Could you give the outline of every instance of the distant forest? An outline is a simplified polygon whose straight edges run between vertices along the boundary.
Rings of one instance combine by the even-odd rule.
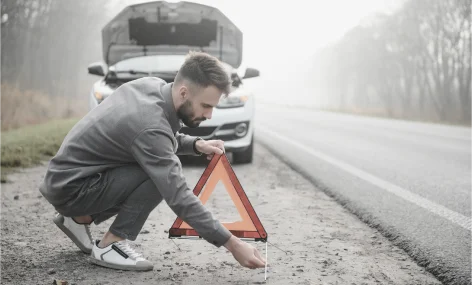
[[[471,125],[471,63],[472,37],[471,12],[472,0],[407,0],[401,8],[388,15],[377,15],[370,17],[344,35],[338,42],[319,51],[315,58],[315,84],[318,88],[324,109],[423,121],[431,121],[467,125]]]
[[[18,127],[22,125],[41,122],[51,119],[75,116],[82,116],[87,110],[87,95],[91,89],[93,81],[98,78],[87,74],[87,66],[92,62],[101,60],[101,28],[119,7],[109,7],[106,0],[81,1],[73,0],[1,0],[1,52],[2,130]]]

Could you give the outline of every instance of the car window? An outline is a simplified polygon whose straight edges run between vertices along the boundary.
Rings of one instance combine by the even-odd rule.
[[[110,69],[116,71],[128,71],[132,70],[136,72],[149,72],[153,73],[166,72],[164,73],[173,72],[177,72],[181,66],[184,62],[186,57],[185,55],[152,55],[148,56],[143,56],[131,58],[121,61],[116,64]],[[231,74],[236,72],[230,65],[222,61],[222,64],[229,77],[231,78]]]
[[[114,65],[115,71],[126,71],[131,70],[147,72],[177,72],[185,60],[185,56],[181,55],[153,55],[151,56],[146,56],[131,58],[119,62]]]
[[[130,58],[119,62],[114,65],[114,69],[117,71],[130,70],[134,70],[150,72],[157,72],[161,71],[168,72],[178,71],[181,66],[185,60],[185,55],[152,55],[150,56],[145,56]],[[234,72],[232,67],[228,64],[223,62],[222,64],[229,76],[233,72]]]

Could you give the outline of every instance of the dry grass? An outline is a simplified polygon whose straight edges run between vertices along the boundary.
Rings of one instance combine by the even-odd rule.
[[[18,128],[22,126],[43,123],[55,119],[62,119],[74,117],[80,117],[85,114],[87,106],[87,102],[85,97],[82,99],[62,97],[55,97],[44,94],[40,92],[28,90],[23,91],[2,82],[1,87],[1,127],[2,131]]]
[[[76,117],[71,119],[53,120],[43,124],[27,126],[4,132],[2,132],[1,143],[1,182],[3,183],[7,181],[6,175],[17,168],[28,167],[36,165],[42,161],[56,154],[64,138],[73,126],[78,120]]]
[[[80,118],[87,112],[87,103],[86,98],[81,99],[62,97],[53,97],[40,92],[28,90],[22,91],[8,84],[1,83],[1,128],[2,132],[1,139],[1,183],[8,181],[6,175],[17,168],[33,166],[56,153],[64,137],[73,125]]]

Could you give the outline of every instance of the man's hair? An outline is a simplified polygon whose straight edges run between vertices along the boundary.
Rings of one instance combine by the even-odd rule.
[[[230,92],[231,81],[221,62],[216,58],[208,54],[201,52],[191,51],[187,56],[185,61],[179,70],[175,78],[174,82],[179,83],[185,80],[189,81],[200,87],[205,88],[209,86],[214,86],[226,95]]]

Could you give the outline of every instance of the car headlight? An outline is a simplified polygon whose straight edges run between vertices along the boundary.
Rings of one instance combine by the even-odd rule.
[[[103,94],[99,92],[94,92],[94,95],[97,101],[102,101],[103,99]]]
[[[231,108],[240,107],[244,106],[245,102],[248,100],[248,96],[229,96],[225,97],[222,97],[216,107],[219,108]]]
[[[94,91],[93,94],[95,98],[99,104],[110,95],[109,93],[97,91]]]

